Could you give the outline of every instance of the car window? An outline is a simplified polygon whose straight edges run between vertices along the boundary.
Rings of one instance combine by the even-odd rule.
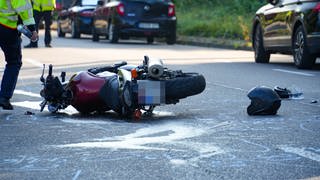
[[[96,5],[97,4],[97,0],[82,0],[82,4],[83,6],[88,5]]]
[[[282,0],[282,4],[288,4],[295,3],[299,0]]]

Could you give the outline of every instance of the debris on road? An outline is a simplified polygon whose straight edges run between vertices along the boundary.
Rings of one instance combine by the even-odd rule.
[[[34,115],[36,114],[30,111],[27,111],[23,114],[26,115]]]
[[[282,88],[278,86],[275,86],[274,89],[274,91],[278,94],[280,98],[285,99],[292,99],[299,100],[304,98],[303,95],[302,90],[300,90],[300,89],[296,87],[286,88]]]

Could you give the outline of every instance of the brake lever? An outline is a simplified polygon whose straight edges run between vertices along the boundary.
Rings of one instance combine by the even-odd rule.
[[[44,74],[45,68],[45,64],[43,64],[42,74],[40,78],[40,80],[43,84],[45,81]]]

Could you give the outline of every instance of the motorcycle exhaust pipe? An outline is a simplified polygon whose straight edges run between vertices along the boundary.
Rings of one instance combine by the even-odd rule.
[[[157,78],[157,79],[161,77],[163,75],[164,71],[163,63],[161,59],[149,59],[148,62],[148,71],[149,75],[153,78]]]

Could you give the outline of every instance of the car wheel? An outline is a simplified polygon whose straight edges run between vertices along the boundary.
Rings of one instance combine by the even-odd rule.
[[[304,30],[302,26],[299,26],[296,30],[294,34],[292,48],[293,46],[293,52],[294,62],[297,67],[301,69],[310,69],[314,65],[316,58],[316,56],[310,54],[309,51],[306,41],[306,35]]]
[[[96,31],[94,27],[92,29],[92,41],[97,42],[100,40],[99,36]]]
[[[58,21],[57,29],[57,33],[58,37],[65,37],[65,34],[66,33],[62,32],[61,26]]]
[[[168,45],[172,45],[176,43],[176,32],[175,31],[171,33],[166,37],[166,42]]]
[[[110,43],[117,43],[119,39],[119,34],[117,29],[115,25],[111,24],[110,23],[108,30],[108,38]]]
[[[80,38],[80,33],[77,27],[76,28],[76,24],[73,20],[71,23],[71,34],[72,38]]]
[[[154,37],[152,37],[148,36],[147,38],[147,42],[148,44],[152,44],[154,41]]]
[[[263,40],[262,29],[260,24],[259,23],[256,27],[254,36],[254,40],[253,45],[255,56],[255,62],[258,63],[269,63],[270,57],[270,53],[266,51],[264,45]]]

